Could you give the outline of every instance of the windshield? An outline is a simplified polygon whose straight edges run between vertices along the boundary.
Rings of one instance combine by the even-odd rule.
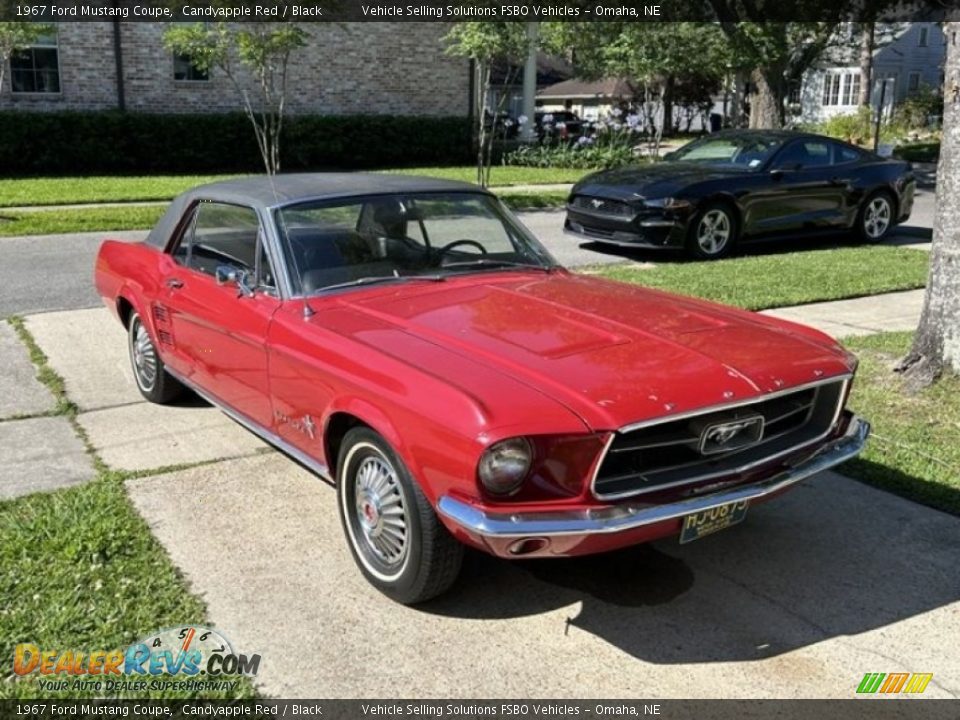
[[[418,193],[412,194],[384,195],[305,203],[284,207],[276,211],[277,224],[290,269],[295,292],[306,294],[384,282],[440,281],[454,274],[520,268],[546,270],[557,265],[547,252],[502,206],[496,199],[482,193]]]
[[[698,163],[731,167],[741,167],[747,169],[758,169],[768,160],[782,143],[781,138],[759,135],[723,135],[697,140],[679,149],[670,157],[670,161]]]

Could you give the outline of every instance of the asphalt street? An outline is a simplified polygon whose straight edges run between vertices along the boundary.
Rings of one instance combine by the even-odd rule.
[[[99,305],[99,300],[92,286],[93,265],[100,242],[106,237],[137,241],[146,237],[144,231],[127,231],[13,238],[0,238],[0,317],[57,310],[81,309]],[[583,242],[562,232],[563,211],[518,212],[519,217],[546,246],[559,262],[568,267],[629,261],[655,262],[666,259],[677,260],[680,256],[676,253],[631,250]],[[897,228],[888,243],[929,243],[934,211],[933,192],[921,189],[918,193],[913,214],[908,223]],[[773,252],[827,247],[851,242],[850,237],[841,237],[810,241],[769,242],[744,245],[742,253]]]

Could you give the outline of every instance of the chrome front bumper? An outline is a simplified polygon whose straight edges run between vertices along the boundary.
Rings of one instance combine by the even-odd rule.
[[[449,496],[440,497],[437,509],[442,515],[473,534],[489,538],[551,537],[569,535],[591,535],[623,532],[689,515],[730,503],[757,500],[779,492],[800,481],[854,457],[862,451],[870,431],[870,423],[852,414],[845,435],[826,444],[814,455],[801,464],[758,483],[659,506],[640,506],[624,503],[596,509],[529,513],[489,513]]]

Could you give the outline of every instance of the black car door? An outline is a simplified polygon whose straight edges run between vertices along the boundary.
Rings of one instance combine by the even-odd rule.
[[[823,230],[843,226],[845,218],[847,179],[838,176],[833,158],[834,150],[833,143],[817,138],[800,138],[786,145],[772,160],[768,187],[754,202],[751,211],[751,234],[761,235]]]

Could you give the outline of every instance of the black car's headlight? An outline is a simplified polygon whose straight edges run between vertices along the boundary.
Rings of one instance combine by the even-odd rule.
[[[524,437],[503,440],[488,447],[481,456],[478,466],[478,476],[484,488],[493,495],[508,495],[518,490],[530,470],[533,457],[533,451],[530,442]]]
[[[645,207],[667,210],[676,210],[686,208],[690,206],[689,201],[672,197],[645,199],[643,203]]]

